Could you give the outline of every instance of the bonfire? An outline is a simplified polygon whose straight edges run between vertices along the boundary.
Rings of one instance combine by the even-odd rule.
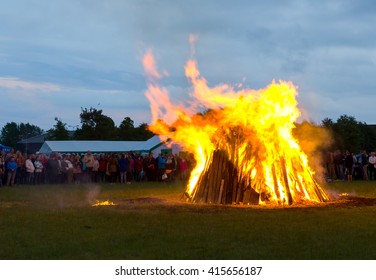
[[[159,80],[166,75],[166,71],[158,72],[152,52],[148,51],[144,56],[143,63],[148,79],[148,88],[146,95],[151,105],[153,124],[149,127],[154,133],[167,135],[174,141],[181,144],[194,155],[196,164],[192,172],[185,193],[188,200],[194,202],[225,204],[260,204],[287,205],[304,202],[323,202],[328,200],[328,196],[316,181],[307,156],[300,147],[298,141],[292,136],[292,130],[300,113],[297,107],[297,88],[290,82],[273,82],[263,89],[256,90],[224,84],[210,88],[205,78],[201,76],[197,66],[197,62],[193,59],[188,60],[185,67],[185,74],[192,84],[191,97],[193,101],[176,104],[172,103],[167,89],[159,84]]]

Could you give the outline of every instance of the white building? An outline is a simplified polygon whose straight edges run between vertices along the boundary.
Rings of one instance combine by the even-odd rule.
[[[45,141],[38,152],[49,155],[51,152],[68,153],[85,153],[89,150],[94,153],[110,153],[108,152],[121,153],[125,152],[152,153],[156,155],[160,153],[172,152],[174,154],[178,154],[182,150],[181,146],[173,143],[166,137],[157,135],[145,141],[94,141],[89,140],[79,141],[75,140],[53,141]]]

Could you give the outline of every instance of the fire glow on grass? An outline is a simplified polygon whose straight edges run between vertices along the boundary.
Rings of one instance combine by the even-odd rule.
[[[290,82],[275,82],[260,90],[236,88],[225,84],[211,88],[201,75],[194,59],[187,60],[184,72],[193,85],[191,96],[195,101],[188,106],[171,103],[168,90],[158,84],[158,80],[167,74],[158,72],[152,51],[148,50],[143,59],[144,68],[148,79],[148,88],[146,95],[150,103],[154,123],[149,127],[155,133],[168,136],[194,155],[196,163],[189,180],[186,191],[187,199],[193,202],[200,202],[228,204],[289,204],[308,201],[319,202],[327,201],[328,197],[315,180],[306,155],[292,135],[294,123],[300,114],[296,102],[297,88]],[[204,107],[209,109],[206,113],[196,114]]]

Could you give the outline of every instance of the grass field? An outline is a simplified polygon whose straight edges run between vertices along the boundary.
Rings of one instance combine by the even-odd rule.
[[[0,259],[70,259],[76,260],[87,259],[240,259],[290,260],[309,259],[376,259],[376,205],[371,203],[356,205],[342,203],[332,203],[317,207],[274,207],[276,208],[200,205],[187,203],[180,201],[184,188],[183,184],[135,183],[129,185],[112,184],[94,185],[59,185],[0,187]],[[346,192],[351,195],[367,198],[376,198],[376,182],[334,182],[326,187],[331,194]],[[97,200],[114,202],[116,206],[91,206]]]

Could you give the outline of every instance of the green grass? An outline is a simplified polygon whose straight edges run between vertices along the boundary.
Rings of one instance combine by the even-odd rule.
[[[284,259],[288,260],[303,259],[376,259],[376,206],[372,206],[298,207],[272,208],[201,205],[186,203],[179,201],[185,187],[181,184],[138,183],[129,185],[111,184],[96,185],[22,186],[0,188],[0,259],[174,259]],[[327,186],[331,193],[346,192],[353,195],[371,198],[376,198],[376,182],[336,182]],[[96,200],[110,200],[118,205],[114,206],[91,207]]]

